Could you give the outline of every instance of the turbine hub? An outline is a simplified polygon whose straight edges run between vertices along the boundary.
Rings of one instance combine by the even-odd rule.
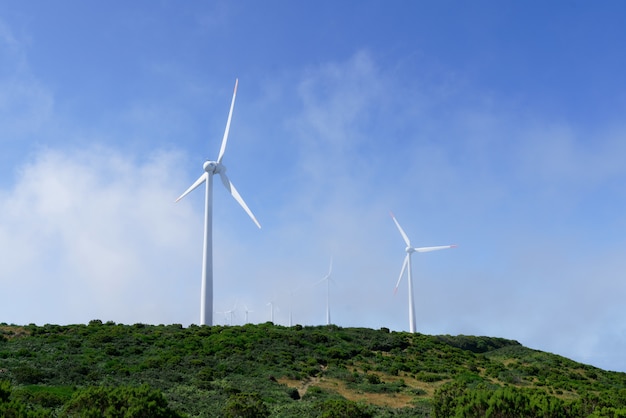
[[[407,246],[405,250],[406,252],[410,254],[415,252],[415,249],[413,247]]]
[[[217,170],[218,163],[214,161],[205,161],[205,162],[203,165],[203,169],[208,173],[216,173],[216,168]]]

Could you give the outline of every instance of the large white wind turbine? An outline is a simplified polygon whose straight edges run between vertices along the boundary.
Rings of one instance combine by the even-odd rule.
[[[411,333],[415,333],[415,312],[413,296],[413,287],[412,276],[411,257],[412,253],[416,252],[421,253],[457,247],[455,245],[451,245],[428,247],[421,247],[417,248],[412,246],[408,237],[392,213],[390,214],[399,231],[406,245],[405,252],[406,250],[406,256],[404,260],[400,275],[395,287],[394,294],[397,290],[405,271],[408,265],[408,277],[409,311],[409,324]]]
[[[213,161],[208,160],[204,162],[203,166],[204,172],[181,196],[176,199],[176,203],[203,183],[205,183],[205,222],[202,273],[200,325],[212,325],[213,301],[213,279],[212,256],[212,200],[213,178],[214,174],[219,174],[222,182],[226,188],[233,197],[242,207],[258,227],[261,227],[259,223],[238,192],[226,175],[226,168],[222,163],[226,147],[232,116],[237,90],[238,80],[236,80],[229,113],[225,130],[217,160]]]

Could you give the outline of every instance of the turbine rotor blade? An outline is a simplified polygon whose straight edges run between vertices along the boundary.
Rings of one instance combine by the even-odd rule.
[[[445,246],[437,246],[429,247],[413,248],[414,251],[420,253],[433,251],[445,249],[454,248],[457,246],[455,245],[447,245]]]
[[[188,194],[195,189],[205,181],[207,180],[208,175],[209,174],[205,172],[181,195],[174,201],[177,202],[187,195]]]
[[[407,254],[405,257],[402,268],[400,273],[399,278],[394,289],[394,294],[396,293],[399,285],[406,269],[410,255],[411,254]]]
[[[312,286],[314,287],[326,281],[328,281],[333,282],[333,281],[330,277],[330,275],[325,275],[323,278],[315,282]]]
[[[393,214],[393,213],[390,212],[392,218],[397,227],[407,246],[408,247],[410,247],[411,246],[410,241],[408,237],[398,222]]]
[[[328,276],[325,276],[325,277],[321,279],[313,284],[314,287],[320,284],[321,283],[322,283],[328,279]]]
[[[235,101],[237,91],[238,83],[238,79],[236,79],[232,100],[225,130],[217,160],[218,164],[221,162],[225,152],[231,122]]]
[[[230,181],[224,171],[220,171],[219,173],[223,184],[229,192],[245,211],[257,226],[258,228],[262,228],[254,215],[246,204],[241,196],[238,192],[234,185]]]

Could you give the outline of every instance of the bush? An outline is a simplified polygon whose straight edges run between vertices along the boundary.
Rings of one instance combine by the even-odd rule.
[[[321,418],[371,418],[373,415],[368,411],[366,407],[349,400],[341,399],[333,399],[325,401],[322,405],[322,411]]]
[[[223,411],[223,416],[227,418],[264,418],[269,416],[269,411],[267,407],[263,402],[258,394],[246,393],[238,393],[230,397]]]
[[[300,399],[300,395],[298,390],[295,388],[289,388],[287,391],[288,394],[290,398],[294,400],[298,400]]]
[[[367,374],[366,377],[368,383],[376,385],[379,384],[381,384],[381,380],[379,376],[375,374]]]
[[[12,369],[13,375],[18,383],[23,384],[36,384],[42,382],[45,378],[45,373],[35,368],[28,365],[23,365]]]
[[[145,385],[140,387],[130,387],[122,386],[114,388],[102,387],[92,387],[77,391],[63,409],[60,417],[102,418],[141,418],[145,417],[158,418],[182,418],[180,414],[169,408],[167,402],[161,393]]]
[[[7,402],[11,394],[11,385],[9,381],[0,381],[0,403]]]

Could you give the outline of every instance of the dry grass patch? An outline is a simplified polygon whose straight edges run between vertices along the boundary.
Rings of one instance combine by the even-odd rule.
[[[430,383],[420,381],[408,376],[395,376],[378,374],[384,383],[395,383],[403,380],[408,389],[407,392],[389,393],[371,393],[348,387],[346,382],[336,378],[318,377],[301,380],[290,379],[285,377],[277,379],[278,382],[292,388],[296,388],[302,398],[310,386],[316,386],[328,392],[334,392],[349,400],[363,402],[374,405],[388,407],[396,409],[413,406],[416,399],[423,398],[433,398],[435,390],[447,382],[441,381]],[[419,396],[408,392],[410,390],[419,390],[425,393]]]
[[[30,332],[25,328],[21,326],[14,326],[2,325],[0,328],[0,334],[8,339],[18,338],[23,337],[30,335]]]
[[[411,406],[415,396],[405,393],[369,393],[356,390],[347,387],[345,382],[335,379],[321,379],[317,386],[323,389],[336,392],[345,398],[352,401],[361,401],[370,404],[394,408],[401,408]]]

